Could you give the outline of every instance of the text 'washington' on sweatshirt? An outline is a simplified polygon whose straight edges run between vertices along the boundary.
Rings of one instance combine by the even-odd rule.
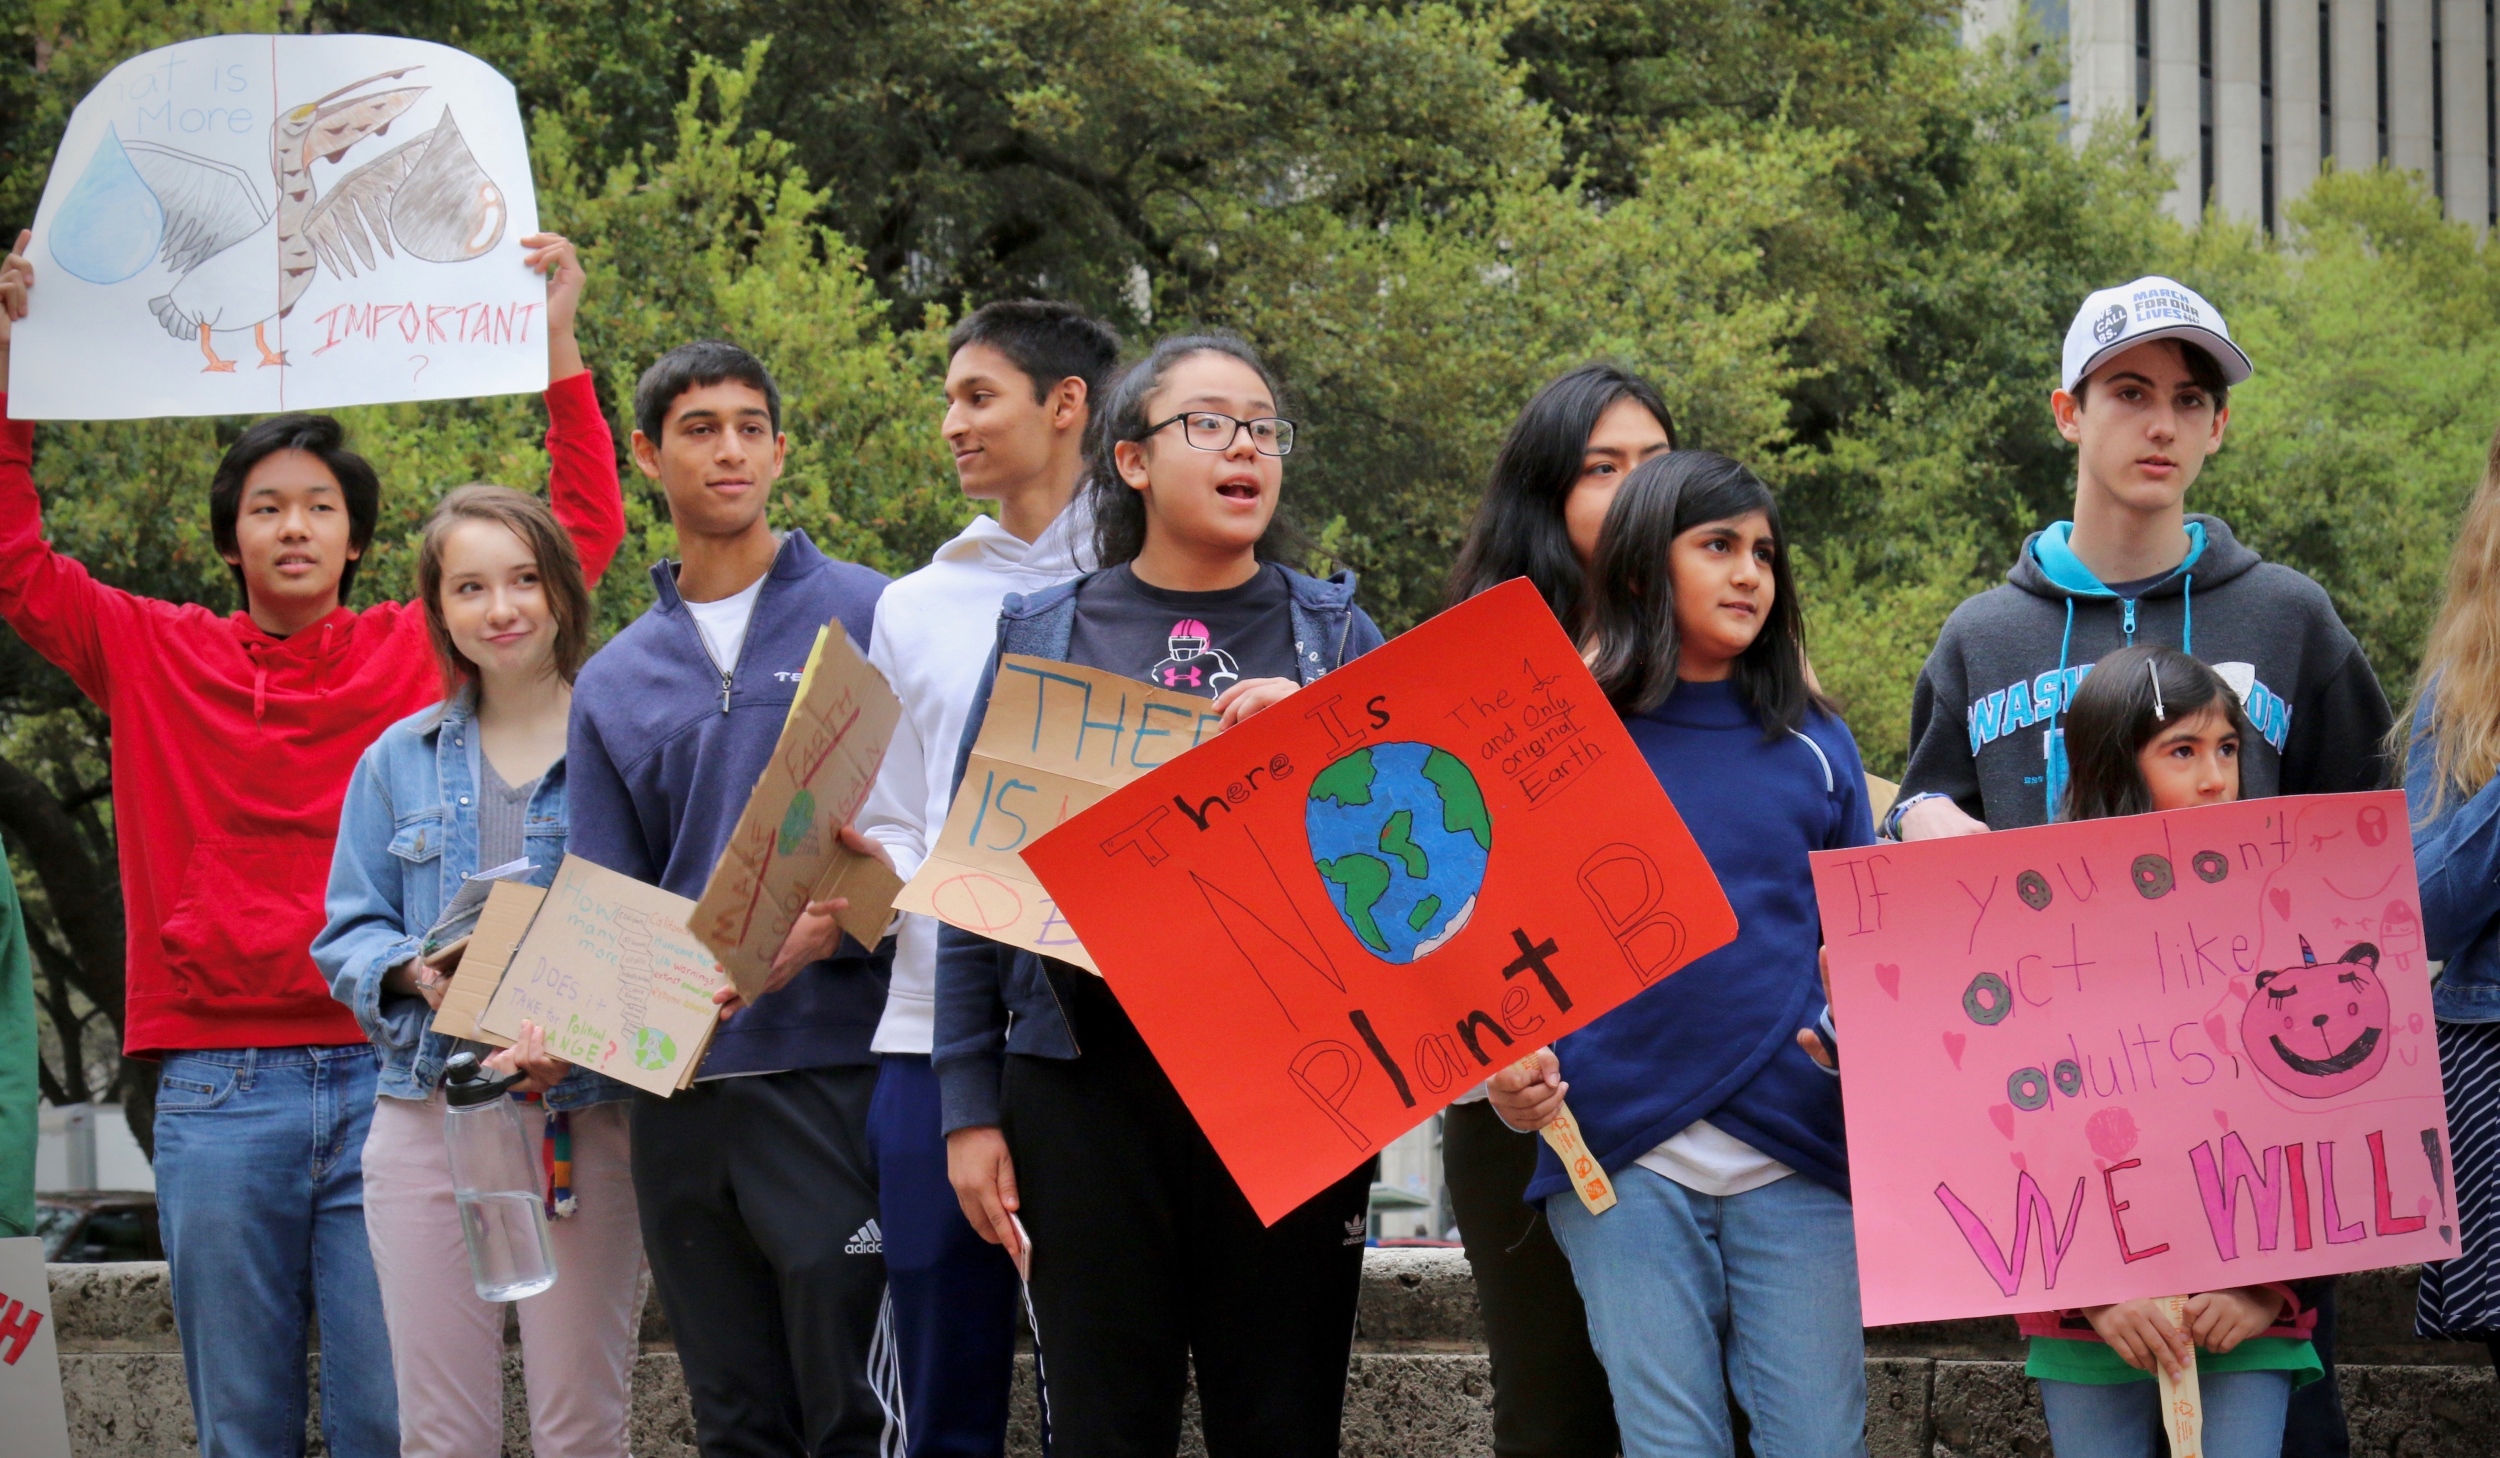
[[[955,752],[996,637],[999,613],[1008,594],[1032,594],[1078,576],[1091,558],[1092,519],[1080,504],[1071,504],[1030,544],[989,516],[979,516],[936,552],[928,565],[891,583],[880,600],[867,660],[882,673],[902,704],[902,713],[873,790],[858,819],[859,828],[886,848],[898,874],[908,879],[923,862],[951,804]],[[932,1048],[938,927],[936,919],[910,912],[900,916],[886,1006],[872,1046],[879,1053],[928,1054]]]
[[[855,645],[871,638],[877,601],[888,580],[872,569],[824,557],[801,530],[784,536],[762,586],[727,685],[676,586],[676,563],[660,562],[652,570],[656,601],[585,664],[575,688],[566,758],[571,854],[690,899],[700,895],[778,741],[819,629],[836,619]],[[742,1010],[716,1033],[697,1075],[702,1078],[872,1062],[869,1044],[884,1004],[886,955],[845,939],[835,957],[808,966],[786,986]]]
[[[1738,918],[1738,939],[1675,972],[1555,1046],[1582,1135],[1607,1171],[1621,1171],[1699,1120],[1844,1196],[1849,1191],[1839,1082],[1797,1046],[1797,1030],[1817,1024],[1825,1008],[1817,967],[1821,934],[1808,858],[1812,852],[1870,844],[1873,836],[1861,756],[1845,723],[1817,710],[1797,732],[1770,738],[1733,682],[1680,683],[1662,705],[1625,719],[1626,727],[1704,854]],[[1571,1188],[1553,1150],[1541,1144],[1526,1196],[1532,1203]]]
[[[1965,600],[1949,618],[1915,686],[1903,796],[1939,791],[1995,830],[2048,823],[2066,779],[2062,715],[2094,661],[2115,648],[2140,642],[2173,645],[2215,667],[2241,697],[2255,737],[2241,749],[2242,794],[2245,798],[2377,789],[2389,773],[2381,746],[2392,712],[2364,653],[2319,584],[2292,568],[2264,561],[2214,516],[2188,516],[2189,553],[2179,568],[2123,597],[2099,581],[2068,546],[2072,523],[2060,521],[2027,539],[2004,584]]]

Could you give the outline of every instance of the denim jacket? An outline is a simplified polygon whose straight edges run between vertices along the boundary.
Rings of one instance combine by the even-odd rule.
[[[431,1010],[421,997],[387,992],[382,984],[389,969],[421,953],[423,938],[459,885],[480,869],[477,818],[473,800],[480,775],[480,740],[475,728],[473,695],[465,694],[393,724],[361,757],[345,796],[326,900],[327,923],[310,948],[335,997],[352,1011],[380,1055],[379,1094],[413,1101],[426,1099],[440,1082],[446,1059],[465,1044],[429,1031]],[[525,879],[541,887],[551,884],[568,837],[562,759],[544,773],[524,812],[524,848],[532,866]],[[627,1096],[630,1087],[578,1067],[547,1095],[548,1108],[564,1111]]]
[[[2434,990],[2434,1016],[2448,1022],[2500,1022],[2500,774],[2460,800],[2452,791],[2436,816],[2414,821],[2413,838],[2427,955],[2445,964]],[[2437,797],[2436,741],[2428,728],[2435,684],[2416,713],[2405,784],[2409,812],[2422,817]]]
[[[940,1082],[943,1131],[999,1123],[999,1088],[1007,1052],[1070,1060],[1080,1053],[1052,986],[1043,957],[945,925],[939,939],[933,1062]],[[1297,676],[1304,686],[1385,642],[1377,626],[1354,603],[1354,575],[1343,571],[1324,581],[1288,569]],[[1002,654],[1018,654],[1065,662],[1073,634],[1081,578],[1028,596],[1009,594],[1000,613],[997,644],[985,668],[955,758],[954,779],[959,787],[972,749],[979,735]]]

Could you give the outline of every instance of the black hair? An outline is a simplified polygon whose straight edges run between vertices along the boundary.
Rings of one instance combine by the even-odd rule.
[[[1527,576],[1565,627],[1576,632],[1586,605],[1584,574],[1564,524],[1564,505],[1579,478],[1588,442],[1599,418],[1618,401],[1632,399],[1658,419],[1672,449],[1676,433],[1670,413],[1656,388],[1642,377],[1608,362],[1582,364],[1548,383],[1519,411],[1500,445],[1486,490],[1450,576],[1445,597],[1453,605],[1514,577]]]
[[[2221,365],[2212,353],[2201,346],[2182,339],[2162,341],[2178,346],[2183,366],[2192,382],[2209,396],[2217,412],[2227,407],[2230,386]],[[2089,375],[2077,381],[2072,392],[2079,408],[2085,403],[2090,383]]]
[[[2147,813],[2154,807],[2139,764],[2140,751],[2164,728],[2218,706],[2244,745],[2255,739],[2237,694],[2214,668],[2173,647],[2140,644],[2117,649],[2100,657],[2084,676],[2066,708],[2063,734],[2069,777],[2057,814],[2060,822]],[[2159,679],[2159,718],[2153,685]]]
[[[271,417],[248,427],[225,453],[211,479],[210,520],[214,544],[222,555],[240,555],[237,527],[244,484],[251,471],[268,457],[286,451],[300,451],[319,459],[338,485],[349,515],[351,547],[360,553],[370,544],[378,522],[379,481],[369,461],[344,447],[345,430],[335,418],[322,414],[290,413]],[[359,564],[351,558],[342,568],[337,590],[344,603]],[[240,564],[231,566],[238,590],[248,600],[248,584]]]
[[[1071,377],[1084,381],[1089,406],[1099,398],[1104,380],[1116,363],[1120,343],[1117,332],[1071,303],[1033,299],[1009,299],[983,305],[954,326],[946,342],[950,358],[974,343],[995,348],[1028,377],[1037,404],[1060,382]]]
[[[1670,561],[1673,540],[1696,527],[1758,513],[1766,515],[1772,538],[1772,606],[1754,640],[1732,665],[1736,689],[1772,740],[1800,729],[1813,709],[1837,714],[1837,706],[1807,682],[1803,619],[1775,498],[1767,485],[1737,461],[1708,451],[1672,451],[1643,462],[1627,476],[1608,511],[1591,568],[1587,633],[1592,672],[1618,712],[1627,716],[1655,708],[1676,688],[1679,649]]]
[[[1172,368],[1187,358],[1204,353],[1222,354],[1246,365],[1256,373],[1281,412],[1284,403],[1274,377],[1247,340],[1226,331],[1165,337],[1143,358],[1118,374],[1089,423],[1083,495],[1093,517],[1097,560],[1105,568],[1133,561],[1144,548],[1147,511],[1142,493],[1128,485],[1118,470],[1115,453],[1119,443],[1144,440],[1148,425],[1147,402]],[[1262,560],[1303,548],[1300,533],[1286,523],[1281,507],[1257,547]]]
[[[759,359],[736,345],[717,340],[699,340],[676,346],[659,358],[639,377],[633,397],[637,429],[656,446],[660,443],[669,409],[686,391],[725,382],[744,383],[764,395],[770,426],[777,436],[780,432],[781,398],[773,376]]]

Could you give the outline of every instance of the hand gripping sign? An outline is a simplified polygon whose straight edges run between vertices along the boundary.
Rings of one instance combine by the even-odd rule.
[[[1529,585],[1517,580],[1462,604],[1106,796],[1027,848],[1022,858],[1056,901],[1261,1218],[1271,1223],[1496,1070],[1582,1026],[1736,935],[1736,919],[1700,851],[1558,624]]]
[[[2404,796],[2388,792],[2268,800],[1933,841],[1818,853],[1813,858],[1838,1026],[1849,1049],[1843,1080],[1865,1322],[1871,1325],[2070,1308],[2389,1266],[2457,1254],[2445,1111]]]

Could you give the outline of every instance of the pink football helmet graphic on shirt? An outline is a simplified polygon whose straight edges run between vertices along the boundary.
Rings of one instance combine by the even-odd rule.
[[[1149,678],[1162,687],[1219,694],[1241,676],[1231,655],[1213,647],[1211,630],[1204,622],[1192,618],[1175,621],[1167,638],[1168,656],[1149,671]]]

